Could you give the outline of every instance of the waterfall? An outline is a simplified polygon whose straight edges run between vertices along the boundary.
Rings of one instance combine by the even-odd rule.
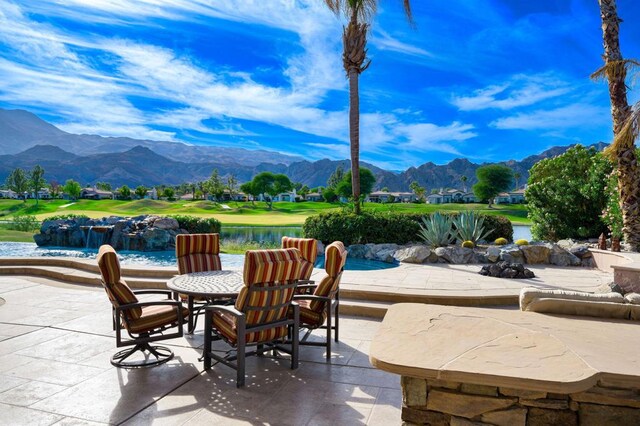
[[[88,249],[91,248],[90,246],[92,231],[93,226],[89,226],[88,228],[86,240],[86,247],[84,248]]]

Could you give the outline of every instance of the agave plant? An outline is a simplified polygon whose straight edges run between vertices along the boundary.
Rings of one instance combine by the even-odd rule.
[[[453,233],[453,223],[451,217],[446,215],[441,215],[438,211],[427,218],[426,217],[422,217],[423,224],[419,224],[421,229],[418,233],[419,237],[432,247],[443,247],[449,245],[454,241],[455,237]]]
[[[493,231],[493,229],[485,230],[483,224],[485,219],[471,211],[460,213],[460,214],[452,220],[455,230],[456,238],[460,241],[472,241],[475,245],[478,241],[483,240]]]

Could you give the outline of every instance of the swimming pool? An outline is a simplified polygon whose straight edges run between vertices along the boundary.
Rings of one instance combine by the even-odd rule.
[[[91,259],[95,259],[97,255],[97,249],[54,247],[39,247],[34,243],[0,242],[0,257],[69,257]],[[118,254],[123,265],[173,266],[177,265],[175,252],[171,251],[141,252],[137,251],[119,251]],[[350,270],[376,270],[392,268],[398,264],[380,262],[364,259],[348,258],[345,269]],[[220,254],[221,262],[225,268],[235,269],[243,267],[244,254]],[[315,267],[324,268],[324,256],[320,256]]]

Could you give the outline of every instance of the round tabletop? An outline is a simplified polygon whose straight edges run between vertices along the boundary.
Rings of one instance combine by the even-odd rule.
[[[185,274],[176,276],[166,283],[168,288],[177,292],[188,295],[215,298],[221,298],[236,297],[244,284],[242,274],[236,271],[220,270]]]

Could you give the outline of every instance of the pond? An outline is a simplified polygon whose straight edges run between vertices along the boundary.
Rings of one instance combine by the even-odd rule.
[[[251,241],[272,243],[276,243],[279,245],[283,236],[296,237],[302,237],[302,227],[287,227],[265,226],[260,227],[234,226],[223,226],[220,233],[221,239],[230,239],[240,241]]]
[[[0,242],[0,257],[69,257],[87,259],[95,259],[97,255],[97,249],[53,247],[39,247],[34,243]],[[137,251],[119,251],[118,254],[122,265],[173,266],[177,264],[174,251],[141,252]],[[364,259],[354,259],[348,258],[345,268],[347,270],[377,270],[393,268],[399,266],[394,263],[387,263]],[[224,254],[220,254],[222,266],[226,269],[237,269],[242,268],[244,261],[244,255],[238,254]],[[324,267],[324,256],[319,256],[315,266],[319,268]]]
[[[532,240],[531,230],[531,226],[527,225],[513,225],[514,234],[513,235],[513,240],[515,241],[519,239],[524,239],[528,241]]]

